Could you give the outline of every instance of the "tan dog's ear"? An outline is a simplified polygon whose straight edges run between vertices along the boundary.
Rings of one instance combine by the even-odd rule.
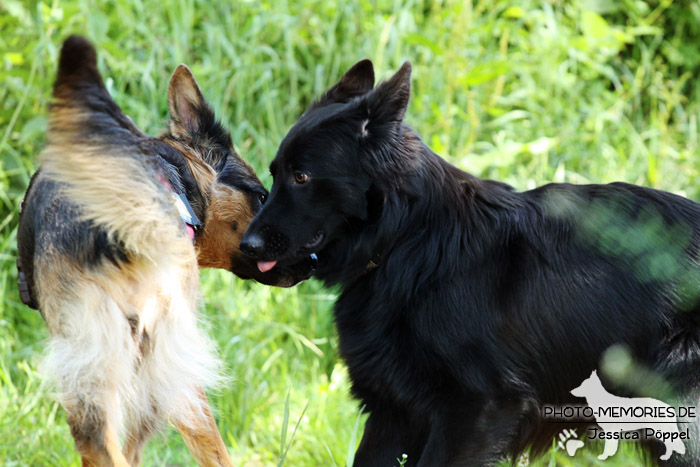
[[[190,69],[186,65],[182,64],[177,67],[170,80],[168,90],[168,103],[170,115],[169,129],[172,135],[180,138],[194,135],[200,132],[201,128],[200,115],[211,112],[207,102],[203,96],[195,79]]]

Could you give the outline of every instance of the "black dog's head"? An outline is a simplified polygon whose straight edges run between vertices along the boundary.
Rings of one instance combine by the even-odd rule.
[[[374,88],[374,72],[370,60],[364,60],[354,66],[315,103],[311,105],[283,140],[270,168],[274,181],[269,200],[252,222],[241,243],[241,250],[257,260],[259,269],[265,271],[291,264],[312,253],[317,253],[322,263],[325,250],[344,236],[370,222],[383,198],[376,191],[377,180],[382,179],[381,186],[391,186],[392,164],[396,163],[394,153],[405,129],[401,124],[410,96],[410,63],[406,62],[392,78]]]

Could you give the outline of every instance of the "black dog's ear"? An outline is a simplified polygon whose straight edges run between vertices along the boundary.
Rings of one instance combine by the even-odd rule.
[[[191,136],[200,132],[201,120],[200,115],[203,113],[212,113],[212,112],[202,94],[191,70],[185,65],[181,64],[175,70],[170,80],[168,90],[168,104],[170,115],[169,129],[171,134],[176,137],[182,137]]]
[[[369,59],[364,59],[357,63],[347,71],[339,81],[329,89],[318,101],[316,105],[322,105],[339,102],[343,102],[355,97],[363,95],[373,89],[375,79],[373,65]]]
[[[411,63],[407,60],[396,73],[387,81],[381,83],[370,93],[366,96],[367,108],[369,113],[368,118],[368,123],[376,122],[399,121],[403,120],[407,109],[410,97],[410,87]]]

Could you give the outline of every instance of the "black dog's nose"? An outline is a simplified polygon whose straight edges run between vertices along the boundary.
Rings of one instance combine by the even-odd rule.
[[[265,248],[265,244],[264,240],[262,236],[256,233],[246,233],[243,238],[240,245],[240,249],[246,254],[254,258],[260,257],[263,253]]]

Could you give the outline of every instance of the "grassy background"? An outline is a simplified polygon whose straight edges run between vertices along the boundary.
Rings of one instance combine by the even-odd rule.
[[[15,252],[18,207],[45,139],[46,114],[60,41],[71,33],[83,33],[97,45],[101,69],[116,100],[143,130],[156,135],[167,121],[166,88],[169,75],[182,61],[192,68],[203,91],[233,135],[238,151],[255,166],[266,186],[271,182],[267,167],[279,141],[307,104],[358,59],[370,57],[383,78],[408,58],[414,63],[413,96],[407,119],[432,148],[463,169],[483,177],[500,179],[524,190],[552,180],[582,183],[620,180],[660,188],[700,200],[698,130],[700,111],[700,7],[696,1],[671,0],[419,1],[346,0],[337,5],[325,1],[125,0],[26,1],[4,0],[0,5],[0,356],[0,462],[4,465],[79,465],[63,414],[37,370],[47,331],[38,313],[21,305],[16,289]],[[354,450],[364,419],[348,393],[348,376],[337,356],[332,317],[333,294],[311,281],[290,290],[280,290],[238,280],[223,272],[203,271],[204,314],[235,383],[211,397],[217,409],[220,429],[237,465],[344,466]],[[146,446],[144,465],[192,465],[192,460],[174,430],[166,430]],[[555,448],[540,462],[545,465],[637,465],[632,449],[625,447],[607,463],[594,460],[599,448],[571,459]]]

